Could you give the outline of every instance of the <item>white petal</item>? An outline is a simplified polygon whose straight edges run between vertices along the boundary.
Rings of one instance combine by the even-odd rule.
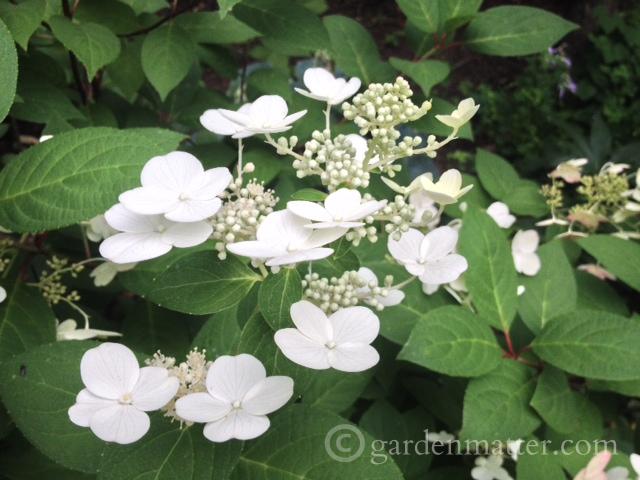
[[[427,263],[424,272],[420,276],[420,280],[424,283],[437,285],[449,283],[459,278],[461,274],[467,270],[468,264],[466,260],[463,256],[456,254],[452,254],[436,261]]]
[[[292,265],[301,262],[319,260],[327,257],[333,254],[334,250],[330,248],[314,248],[307,250],[299,251],[286,254],[269,259],[265,264],[268,266]]]
[[[91,417],[98,411],[107,407],[118,404],[116,400],[110,400],[95,396],[86,389],[82,389],[78,394],[76,398],[76,403],[68,409],[69,419],[75,424],[82,427],[88,427],[90,424]]]
[[[178,202],[176,206],[168,211],[165,215],[165,218],[172,221],[179,222],[199,222],[215,215],[222,206],[222,200],[219,198],[214,198],[210,200],[188,200]]]
[[[89,350],[82,356],[80,368],[81,377],[84,384],[90,392],[97,396],[108,399],[118,399],[123,395],[130,393],[138,380],[140,372],[139,364],[133,352],[124,345],[113,343],[105,343]]]
[[[436,284],[422,283],[422,288],[423,292],[427,295],[431,295],[436,292],[439,288],[440,284]]]
[[[232,409],[231,403],[214,397],[205,392],[199,392],[186,395],[177,400],[175,406],[177,415],[181,418],[188,421],[200,423],[212,422],[220,419],[227,415]]]
[[[338,310],[329,317],[329,321],[333,329],[333,335],[332,339],[336,344],[340,345],[344,343],[357,343],[370,344],[378,336],[380,325],[378,318],[371,309],[360,306],[355,306]]]
[[[361,85],[360,79],[356,77],[352,77],[344,86],[342,86],[336,96],[332,99],[331,104],[336,105],[341,103],[348,98],[352,96],[360,89]]]
[[[347,228],[338,227],[334,228],[326,228],[312,231],[311,236],[304,242],[303,247],[305,249],[310,249],[326,245],[340,238],[347,232]]]
[[[405,268],[411,275],[415,276],[419,276],[423,274],[425,270],[425,264],[412,261],[407,261],[409,262],[404,262],[403,264]]]
[[[640,455],[634,453],[630,455],[630,461],[633,468],[635,472],[639,477],[640,475]]]
[[[399,304],[405,299],[405,295],[403,291],[395,289],[390,290],[386,296],[377,296],[376,298],[383,306],[387,307],[394,306]]]
[[[263,95],[253,102],[249,110],[249,114],[251,125],[269,126],[280,125],[287,114],[288,110],[287,104],[283,98],[277,95]]]
[[[333,329],[327,315],[319,307],[308,301],[304,300],[292,304],[290,308],[290,314],[293,322],[299,331],[310,339],[322,345],[332,339],[333,335]]]
[[[221,114],[218,109],[211,109],[205,111],[200,117],[200,123],[208,130],[219,135],[233,135],[242,129],[242,126],[230,120]]]
[[[179,192],[156,186],[150,186],[146,187],[140,187],[121,193],[118,198],[122,205],[132,212],[143,215],[161,214],[175,207],[179,202]]]
[[[270,423],[269,419],[265,416],[260,416],[252,415],[241,410],[236,410],[218,421],[206,424],[203,430],[204,436],[212,442],[224,442],[233,438],[241,440],[249,440],[258,437],[268,430]]]
[[[292,328],[285,328],[277,331],[274,336],[275,343],[286,357],[293,362],[311,369],[322,370],[330,368],[327,356],[328,349],[322,345],[309,339],[297,330]]]
[[[535,253],[518,253],[514,255],[514,263],[517,271],[524,274],[528,276],[535,276],[539,271],[541,267],[541,262],[539,256]]]
[[[143,233],[155,231],[158,225],[162,224],[163,220],[161,215],[143,215],[135,213],[129,210],[123,205],[119,203],[110,208],[105,214],[105,219],[111,227],[119,231],[131,233]]]
[[[206,381],[207,388],[210,394],[222,400],[228,401],[232,403],[242,399],[249,390],[252,387],[266,377],[266,372],[262,363],[254,356],[247,354],[242,354],[235,356],[222,356],[216,359],[209,369]]]
[[[265,242],[255,241],[246,241],[242,242],[237,242],[232,244],[228,244],[226,248],[231,252],[237,255],[258,259],[263,259],[275,257],[287,254],[286,248],[279,246],[274,246]]]
[[[206,241],[212,233],[213,229],[210,224],[204,221],[188,223],[173,223],[167,230],[163,232],[162,237],[163,241],[176,247],[183,248],[195,246],[200,244]]]
[[[332,88],[335,78],[333,74],[324,68],[309,68],[304,71],[303,80],[305,85],[309,90],[312,93],[318,96],[327,97],[332,93]]]
[[[272,376],[264,379],[249,390],[242,401],[242,408],[247,412],[253,415],[265,415],[279,409],[287,403],[293,394],[293,388],[294,382],[290,377],[284,376]]]
[[[303,227],[309,221],[300,217],[287,210],[281,210],[269,214],[261,223],[257,231],[257,240],[273,245],[282,245],[285,249],[291,244],[302,244],[311,236],[312,232]]]
[[[403,234],[399,240],[395,240],[390,236],[388,240],[388,250],[395,259],[401,263],[419,261],[419,256],[420,248],[424,235],[416,229],[410,229]]]
[[[200,161],[194,156],[186,152],[176,151],[163,156],[157,156],[148,161],[144,167],[141,174],[141,183],[143,187],[152,186],[174,191],[179,194],[187,188],[192,178],[202,174],[204,170]]]
[[[357,220],[362,219],[377,212],[385,206],[387,202],[386,201],[368,201],[361,204],[354,209],[348,216],[347,220]]]
[[[284,118],[283,123],[285,125],[289,125],[294,122],[306,115],[307,111],[308,110],[303,110],[289,115]],[[290,128],[288,126],[287,128],[282,130],[283,131],[287,130]]]
[[[435,229],[427,234],[426,238],[428,241],[428,249],[425,256],[423,257],[427,262],[436,261],[442,259],[452,252],[455,248],[458,240],[458,232],[452,228],[447,226],[443,226]]]
[[[363,137],[359,135],[355,134],[348,134],[346,137],[349,141],[354,149],[356,150],[355,159],[358,162],[362,165],[368,149],[367,140]]]
[[[193,179],[190,183],[188,193],[190,198],[198,200],[210,200],[224,192],[231,182],[233,178],[228,168],[224,167],[218,167],[206,171],[201,175]]]
[[[360,206],[361,198],[360,191],[353,189],[342,188],[328,195],[324,202],[325,207],[334,219],[338,218],[350,220],[350,214]]]
[[[330,222],[333,218],[329,212],[322,206],[316,203],[308,201],[289,201],[287,204],[287,209],[296,215],[303,218],[319,222]]]
[[[366,370],[373,367],[378,363],[380,358],[378,353],[372,346],[365,344],[342,344],[329,351],[329,362],[332,368],[346,372],[358,372]]]
[[[151,233],[120,233],[106,239],[100,244],[99,250],[101,255],[111,261],[120,264],[137,262],[154,258],[164,255],[171,250],[172,246],[163,240],[160,233],[153,232]]]
[[[129,444],[138,440],[144,436],[149,429],[150,425],[150,420],[148,415],[144,412],[130,405],[119,405],[119,404],[98,411],[92,417],[90,423],[90,428],[95,435],[102,440],[109,442],[114,442],[120,444]]]
[[[176,394],[179,387],[179,381],[177,377],[173,376],[169,376],[166,368],[156,367],[144,367],[140,369],[140,376],[132,392],[132,404],[137,408],[144,411],[151,411],[160,409],[168,403]]]
[[[539,243],[539,233],[535,230],[532,229],[524,231],[521,230],[516,233],[512,241],[512,249],[522,252],[527,253],[532,253],[536,251]]]
[[[378,286],[378,279],[374,272],[370,269],[365,267],[361,267],[357,272],[359,277],[363,280],[369,285],[373,283]]]

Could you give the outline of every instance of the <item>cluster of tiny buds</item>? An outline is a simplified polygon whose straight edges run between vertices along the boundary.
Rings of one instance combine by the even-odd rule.
[[[372,307],[379,311],[381,311],[385,308],[384,304],[380,302],[379,298],[383,298],[389,296],[390,289],[393,284],[394,278],[392,275],[386,275],[384,282],[384,286],[379,286],[372,282],[368,285],[369,291],[364,299],[367,304]]]
[[[367,287],[367,283],[358,275],[357,271],[346,271],[339,277],[334,277],[328,278],[320,277],[318,273],[306,274],[302,282],[304,297],[329,314],[342,308],[354,306],[358,304],[359,299],[357,290]]]
[[[177,365],[175,358],[166,356],[159,351],[154,354],[152,358],[144,360],[146,365],[166,368],[169,372],[169,376],[175,376],[179,381],[179,387],[175,397],[162,409],[164,416],[171,418],[172,421],[176,420],[180,422],[181,426],[185,423],[188,427],[193,423],[186,421],[176,414],[175,407],[176,400],[188,394],[202,392],[206,392],[206,375],[211,362],[206,359],[206,350],[194,348],[187,355],[185,361]]]
[[[13,248],[13,243],[12,239],[8,238],[0,239],[0,273],[4,272],[11,262],[11,258],[4,258],[4,256],[10,254]]]
[[[383,209],[376,214],[375,219],[380,220],[387,221],[385,228],[386,233],[396,240],[399,240],[403,233],[409,230],[415,214],[415,207],[409,204],[402,195],[396,195],[393,201],[388,203]]]
[[[69,265],[68,259],[61,258],[54,256],[45,262],[52,271],[43,270],[39,281],[33,285],[40,289],[43,296],[50,304],[57,304],[61,301],[72,303],[80,300],[80,295],[76,290],[68,291],[68,289],[62,282],[62,278],[65,273],[69,273],[74,279],[85,267],[81,264],[73,264]]]
[[[279,200],[273,191],[264,187],[264,183],[253,179],[244,187],[232,189],[232,199],[224,203],[212,220],[212,224],[214,231],[212,236],[216,243],[215,247],[221,260],[226,258],[226,244],[255,239],[257,228],[262,218],[271,213]]]

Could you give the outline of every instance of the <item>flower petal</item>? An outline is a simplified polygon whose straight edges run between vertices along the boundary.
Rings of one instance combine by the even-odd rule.
[[[285,125],[289,125],[294,122],[306,115],[307,111],[308,110],[304,110],[293,113],[287,116],[283,119],[283,124]],[[283,129],[280,131],[285,131],[289,129],[290,127],[285,128],[287,129]]]
[[[162,233],[162,240],[167,243],[176,247],[183,248],[195,246],[205,242],[213,232],[212,226],[203,220],[198,222],[186,223],[174,223]]]
[[[377,212],[385,206],[387,202],[386,200],[382,201],[368,201],[363,203],[359,205],[352,211],[347,215],[347,220],[357,220],[362,219]]]
[[[378,284],[378,279],[374,272],[370,269],[366,267],[361,267],[358,271],[357,273],[360,278],[366,282],[368,287],[372,283],[377,286]]]
[[[357,343],[355,344],[345,344],[339,345],[335,348],[329,351],[328,360],[332,368],[346,372],[360,372],[373,367],[379,362],[380,357],[377,351],[371,345]]]
[[[195,200],[210,200],[224,192],[231,182],[233,178],[228,168],[224,167],[217,167],[206,171],[201,175],[193,179],[189,185],[189,197]]]
[[[418,262],[420,259],[420,246],[425,236],[422,233],[415,229],[410,229],[403,234],[399,240],[395,240],[390,236],[388,240],[388,250],[395,259],[401,263],[412,262]]]
[[[286,209],[298,216],[310,220],[320,222],[329,222],[334,219],[331,215],[323,206],[313,202],[307,201],[288,201]]]
[[[235,410],[220,420],[206,424],[203,430],[204,436],[212,442],[224,442],[233,438],[241,440],[247,440],[255,438],[261,435],[268,430],[270,423],[269,419],[265,416],[260,416],[252,415],[241,410]]]
[[[315,248],[311,249],[289,253],[269,259],[265,264],[269,266],[292,265],[300,262],[317,260],[325,258],[333,254],[334,250],[330,248]]]
[[[518,252],[514,254],[514,263],[517,271],[524,274],[528,276],[535,276],[539,271],[541,267],[541,262],[539,256],[535,253],[526,253]]]
[[[279,409],[287,403],[293,394],[293,381],[290,377],[284,376],[272,376],[264,379],[249,390],[242,401],[242,408],[247,412],[253,415],[265,415]]]
[[[275,95],[263,95],[254,101],[249,109],[250,125],[271,126],[282,125],[283,121],[287,114],[288,110],[287,104],[281,96]]]
[[[210,200],[187,200],[179,202],[164,215],[166,219],[176,222],[198,222],[213,216],[222,207],[222,200],[219,198],[214,198]]]
[[[177,400],[175,406],[177,415],[183,419],[192,422],[203,423],[212,422],[220,419],[227,415],[232,409],[231,403],[214,397],[205,392],[199,392],[186,395]]]
[[[333,335],[332,339],[336,344],[340,345],[344,343],[357,343],[370,344],[378,336],[380,325],[379,319],[371,309],[360,306],[355,306],[338,310],[329,317],[329,321],[333,329]]]
[[[221,114],[218,109],[208,109],[200,117],[200,122],[204,128],[219,135],[232,135],[243,129],[242,126],[232,121]]]
[[[219,399],[233,403],[234,401],[241,400],[249,390],[252,387],[266,377],[266,372],[262,363],[254,356],[247,354],[242,354],[235,356],[222,356],[216,359],[209,369],[206,380],[207,389],[211,395]]]
[[[304,300],[292,304],[290,308],[290,314],[293,322],[298,330],[304,335],[310,339],[322,345],[331,340],[333,336],[333,329],[327,315],[319,307],[308,301]]]
[[[200,161],[190,153],[178,151],[174,151],[166,155],[154,157],[145,164],[141,174],[141,183],[143,187],[152,186],[174,191],[179,194],[187,189],[191,179],[203,173],[204,169]]]
[[[76,403],[68,409],[69,419],[75,424],[82,427],[89,427],[91,418],[98,410],[117,404],[117,400],[110,400],[95,396],[87,389],[83,389],[78,394],[76,398]]]
[[[303,227],[309,221],[300,217],[287,210],[281,210],[268,214],[258,228],[256,236],[258,241],[273,245],[283,246],[285,250],[290,244],[302,244],[311,236],[312,232]]]
[[[396,289],[391,289],[386,296],[377,296],[376,298],[383,306],[387,307],[394,306],[400,304],[404,300],[405,296],[404,292]]]
[[[433,230],[426,235],[426,239],[428,239],[428,249],[425,256],[423,257],[425,261],[430,262],[442,259],[454,251],[458,240],[458,232],[454,229],[444,225]]]
[[[173,376],[169,376],[166,368],[156,367],[144,367],[140,369],[140,376],[132,392],[132,404],[137,408],[144,411],[151,411],[160,409],[168,403],[177,393],[179,386],[179,381],[177,377]]]
[[[130,405],[123,405],[117,404],[97,411],[91,418],[90,427],[93,433],[102,440],[109,442],[114,442],[120,444],[130,444],[142,438],[147,432],[150,426],[150,420],[148,415],[144,412]]]
[[[303,81],[305,85],[309,90],[313,94],[327,98],[331,95],[335,78],[333,74],[324,68],[316,67],[318,68],[309,68],[305,70],[303,77]]]
[[[342,86],[336,94],[336,96],[332,99],[331,104],[336,105],[341,103],[348,98],[352,96],[360,89],[361,85],[361,81],[358,77],[353,77]]]
[[[99,250],[101,255],[111,261],[118,264],[137,262],[154,258],[164,255],[171,250],[172,246],[162,239],[162,234],[155,232],[149,233],[120,233],[106,239],[100,244]]]
[[[297,330],[292,328],[280,329],[275,333],[274,338],[276,344],[284,355],[290,360],[295,363],[311,369],[322,370],[330,368],[327,356],[328,349],[325,346],[311,340]]]
[[[281,256],[287,254],[286,248],[269,244],[265,242],[255,241],[244,241],[226,245],[227,250],[237,255],[258,259],[264,259]]]
[[[540,238],[538,233],[535,229],[525,230],[526,231],[521,230],[516,233],[512,241],[512,250],[515,250],[526,253],[532,253],[536,251],[538,247]]]
[[[452,254],[433,262],[428,262],[424,271],[420,276],[420,280],[424,283],[435,285],[439,285],[449,283],[459,278],[461,274],[467,270],[468,264],[466,260],[463,256],[456,254]]]
[[[121,193],[118,198],[122,205],[132,212],[143,215],[161,214],[176,207],[179,203],[178,192],[164,188],[155,186],[135,188]]]
[[[348,220],[352,219],[351,213],[355,211],[360,205],[362,196],[358,190],[354,189],[342,188],[328,195],[324,201],[325,208],[331,215],[334,219],[338,218]]]
[[[156,231],[157,226],[163,223],[163,217],[160,215],[142,215],[128,210],[123,204],[119,203],[110,208],[105,214],[105,219],[110,226],[118,231],[130,233],[144,233]]]
[[[139,379],[140,371],[138,362],[133,352],[124,345],[115,343],[105,343],[89,350],[81,358],[80,371],[83,383],[92,394],[107,399],[118,399],[122,396],[131,392]]]

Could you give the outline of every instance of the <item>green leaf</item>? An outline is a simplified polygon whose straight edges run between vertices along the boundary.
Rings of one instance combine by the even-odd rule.
[[[176,147],[182,138],[181,134],[159,129],[133,129],[122,131],[110,128],[83,128],[57,135],[48,141],[27,149],[10,163],[0,174],[0,224],[12,231],[19,232],[33,232],[55,229],[89,219],[103,212],[116,202],[120,193],[137,185],[142,167],[153,156],[164,154]]]
[[[518,458],[516,465],[517,480],[566,480],[566,477],[558,458],[549,451],[546,444],[529,439],[525,442],[532,447],[530,449],[524,448]]]
[[[90,22],[104,26],[116,34],[126,34],[138,30],[140,26],[135,12],[131,6],[124,4],[119,1],[91,0],[84,0],[78,4],[74,19],[80,22],[81,24]]]
[[[239,339],[241,332],[237,319],[237,308],[233,307],[213,315],[212,317],[208,319],[198,332],[192,343],[192,348],[206,349],[207,355],[211,358],[216,358],[229,353],[229,345],[233,345]]]
[[[11,285],[6,285],[7,297],[0,305],[0,360],[25,351],[37,345],[55,341],[56,337],[56,320],[51,310],[38,289],[13,281]]]
[[[608,283],[597,278],[583,271],[575,271],[575,277],[578,288],[578,297],[577,304],[586,309],[605,311],[623,316],[629,316],[629,311],[625,301]]]
[[[583,395],[571,390],[566,375],[557,369],[547,367],[542,373],[530,404],[550,427],[560,433],[566,434],[584,431],[595,432],[597,436],[602,433],[602,416],[598,408]]]
[[[432,87],[442,82],[448,77],[450,70],[448,63],[442,61],[432,60],[426,60],[419,62],[414,62],[392,57],[389,61],[392,66],[415,81],[422,90],[424,95],[428,97]]]
[[[42,21],[45,15],[46,4],[45,0],[28,0],[22,2],[17,5],[7,2],[0,4],[0,18],[5,24],[11,33],[16,42],[26,51],[28,47],[29,40]],[[7,57],[1,55],[3,59]]]
[[[30,79],[22,79],[18,87],[18,93],[22,100],[14,102],[10,115],[18,119],[40,124],[46,123],[48,133],[57,133],[72,129],[71,125],[66,121],[71,120],[85,120],[83,113],[74,106],[65,90],[59,88],[47,82]],[[61,125],[67,125],[67,128],[55,130]]]
[[[516,188],[502,199],[514,214],[519,215],[528,215],[535,218],[539,218],[548,214],[549,210],[545,200],[540,191],[540,186],[533,181],[523,180],[516,184]]]
[[[141,60],[141,56],[142,40],[139,38],[133,41],[123,41],[121,52],[117,60],[105,68],[107,69],[108,77],[126,98],[131,101],[143,85],[145,81],[145,75],[142,69]]]
[[[467,18],[476,14],[482,4],[483,0],[439,0],[439,4],[440,22],[448,27],[448,21],[456,19]]]
[[[381,60],[376,44],[368,31],[358,22],[350,18],[338,15],[324,16],[324,23],[329,34],[333,56],[337,66],[347,74],[359,77],[365,86],[373,82],[384,82],[392,79],[394,75],[393,68]]]
[[[533,432],[541,422],[529,406],[529,402],[534,391],[535,385],[535,378],[531,369],[520,363],[510,360],[502,360],[498,368],[486,376],[471,380],[465,393],[463,415],[463,427],[459,438],[466,440],[489,441],[503,441],[524,438]]]
[[[142,60],[142,68],[147,78],[158,93],[161,100],[165,100],[168,94],[185,78],[196,59],[195,47],[188,33],[175,23],[170,23],[153,31],[146,36],[142,46],[141,56]]]
[[[434,33],[438,31],[440,26],[440,5],[438,0],[395,0],[402,11],[413,24],[422,31],[429,33]]]
[[[478,149],[476,154],[475,167],[483,187],[492,197],[498,200],[502,200],[514,191],[521,180],[519,175],[513,166],[503,158],[483,149]]]
[[[519,313],[525,323],[533,333],[538,334],[542,330],[549,320],[559,315],[573,311],[576,307],[577,297],[577,288],[572,268],[559,241],[555,241],[544,245],[538,251],[542,266],[540,272],[532,277],[525,277],[520,280],[527,290],[519,298]]]
[[[322,191],[311,188],[305,188],[294,192],[291,196],[291,200],[303,200],[307,201],[320,202],[327,198],[327,193]]]
[[[418,320],[407,342],[399,354],[397,359],[406,360],[432,370],[452,376],[474,377],[483,375],[493,370],[500,362],[501,350],[491,329],[478,318],[463,307],[455,306],[446,306],[429,312],[425,317]]]
[[[260,35],[257,31],[230,15],[222,17],[220,12],[198,12],[179,15],[176,19],[177,24],[190,34],[191,38],[197,43],[212,44],[226,44],[243,43]]]
[[[132,271],[120,276],[125,287],[162,307],[185,313],[200,315],[218,312],[237,304],[261,277],[232,255],[225,260],[219,260],[213,251],[192,251],[172,256],[165,256],[149,262],[145,262]]]
[[[288,0],[244,0],[234,8],[234,14],[238,19],[264,35],[268,39],[282,45],[284,49],[293,47],[298,51],[309,52],[328,48],[329,40],[326,30],[318,16],[302,6]]]
[[[89,79],[93,79],[97,71],[101,68],[117,59],[120,51],[120,42],[116,35],[104,26],[93,23],[73,23],[63,16],[56,16],[47,20],[55,37],[69,50],[74,53],[86,68]]]
[[[637,347],[640,341],[640,324],[637,320],[629,319],[601,311],[580,310],[554,318],[549,322],[532,344],[535,353],[549,363],[572,374],[594,379],[611,380],[629,380],[640,379],[640,351]]]
[[[506,56],[517,56],[543,52],[561,39],[568,33],[578,28],[578,26],[550,12],[529,6],[499,6],[484,11],[477,14],[468,26],[465,33],[465,43],[478,52],[489,55]]]
[[[95,342],[66,341],[36,347],[5,362],[0,370],[0,396],[15,424],[29,441],[33,445],[50,458],[65,467],[88,473],[94,473],[98,471],[103,454],[109,448],[107,443],[97,438],[89,429],[76,426],[68,419],[67,409],[74,404],[77,393],[84,387],[80,377],[80,360],[85,351],[95,346]],[[59,443],[63,437],[64,447]]]
[[[274,416],[270,430],[246,447],[232,476],[232,480],[303,479],[312,480],[346,478],[358,478],[370,480],[401,480],[403,476],[391,457],[383,464],[376,464],[375,453],[372,449],[373,438],[343,418],[335,414],[301,405],[293,405]],[[356,453],[362,448],[362,452],[351,461],[337,461],[328,454],[328,447],[340,460]],[[340,437],[340,450],[335,442]],[[334,432],[328,439],[328,432]],[[325,448],[325,439],[329,446]]]
[[[0,84],[2,88],[0,92],[0,121],[4,120],[14,101],[16,90],[18,71],[18,60],[13,38],[4,23],[0,19],[0,58],[2,58],[0,65]]]
[[[301,300],[303,291],[300,276],[295,268],[285,268],[278,273],[267,277],[260,286],[258,301],[261,312],[268,324],[274,331],[291,325],[290,308],[292,304]]]
[[[218,4],[220,9],[220,16],[224,19],[227,14],[231,11],[234,6],[242,1],[243,0],[218,0]]]
[[[517,309],[517,288],[518,282],[510,248],[504,233],[491,217],[476,208],[469,208],[465,214],[460,235],[459,247],[462,254],[467,259],[469,267],[465,275],[466,284],[479,315],[491,325],[502,330],[509,330]]]
[[[636,290],[640,291],[640,244],[634,241],[626,240],[608,235],[601,234],[599,235],[593,235],[579,240],[579,245],[597,260],[601,264],[618,278]]]
[[[151,428],[144,438],[132,445],[119,446],[115,445],[109,450],[97,479],[102,480],[135,480],[143,478],[154,479],[174,479],[181,478],[193,480],[224,480],[228,479],[239,458],[243,442],[212,443],[203,436],[201,423],[182,429],[179,423],[157,415],[152,421]]]

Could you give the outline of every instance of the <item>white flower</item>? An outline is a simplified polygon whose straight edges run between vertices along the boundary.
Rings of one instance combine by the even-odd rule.
[[[360,306],[344,308],[337,311],[328,317],[320,308],[307,301],[300,301],[292,305],[290,310],[292,319],[296,327],[278,330],[274,335],[275,342],[285,356],[292,361],[307,368],[322,370],[330,368],[347,372],[358,372],[366,370],[377,364],[379,360],[379,353],[370,345],[379,333],[379,319],[370,309]]]
[[[200,122],[202,126],[213,133],[224,136],[235,135],[245,136],[244,133],[250,133],[246,136],[254,135],[251,132],[246,132],[243,126],[229,119],[222,114],[220,109],[208,109],[200,117]],[[246,103],[237,110],[237,113],[245,115],[249,113],[251,103]]]
[[[242,138],[250,136],[254,134],[267,134],[284,132],[291,128],[291,124],[306,114],[306,109],[287,116],[288,108],[284,99],[277,95],[265,95],[260,97],[252,103],[247,111],[242,113],[224,109],[218,110],[224,117],[241,126],[243,130],[233,135],[233,138]]]
[[[430,229],[432,229],[436,227],[440,221],[440,211],[436,206],[434,201],[424,190],[415,190],[409,194],[409,204],[415,208],[415,214],[412,223],[417,226],[425,226]]]
[[[577,159],[573,159],[560,163],[548,176],[552,178],[561,178],[567,183],[577,183],[580,181],[582,172],[582,167],[588,163],[588,159],[584,158]]]
[[[333,249],[321,247],[341,237],[347,230],[343,228],[331,228],[315,230],[304,227],[309,221],[286,210],[281,210],[267,215],[258,228],[256,235],[257,240],[232,243],[227,245],[227,249],[233,253],[239,255],[249,257],[255,260],[266,260],[266,266],[289,265],[304,261],[316,260],[325,258],[333,253]]]
[[[493,202],[487,209],[487,214],[502,228],[506,229],[511,227],[516,220],[515,216],[511,214],[507,205],[501,202]]]
[[[93,242],[99,242],[117,233],[117,231],[108,224],[103,214],[94,217],[88,221],[86,232],[86,235],[89,240]]]
[[[453,253],[458,240],[458,232],[450,227],[445,226],[434,229],[426,235],[415,229],[410,229],[397,241],[390,237],[388,241],[388,249],[392,256],[411,274],[419,277],[422,282],[434,285],[446,284],[456,280],[468,267],[467,261],[463,256]]]
[[[105,343],[89,350],[82,357],[80,368],[81,378],[86,388],[80,391],[76,398],[76,403],[68,409],[69,418],[73,423],[82,427],[89,427],[96,436],[104,441],[127,444],[137,441],[147,432],[150,426],[150,419],[146,412],[160,409],[172,399],[177,391],[179,383],[177,378],[169,377],[167,369],[156,367],[140,367],[134,353],[124,345],[112,343]]]
[[[43,135],[39,137],[39,143],[42,143],[51,139],[52,137],[53,139],[53,135]]]
[[[56,333],[57,341],[78,340],[85,340],[93,338],[101,338],[122,336],[122,334],[118,332],[107,331],[103,330],[92,329],[87,326],[81,329],[77,329],[77,322],[72,319],[68,319],[61,322],[57,325]]]
[[[473,98],[468,98],[459,102],[457,108],[449,115],[435,115],[436,119],[455,130],[457,130],[467,123],[476,113],[481,105],[476,105]]]
[[[601,280],[610,280],[615,281],[617,277],[610,272],[599,265],[591,263],[592,264],[584,264],[577,266],[578,270],[584,271],[592,275]]]
[[[94,285],[97,287],[102,287],[108,285],[115,277],[118,273],[128,271],[134,268],[137,264],[137,262],[119,264],[109,261],[107,261],[96,267],[89,275],[94,279]]]
[[[205,171],[200,161],[189,153],[176,151],[163,156],[154,157],[146,163],[141,174],[141,182],[142,186],[122,193],[119,197],[120,202],[129,210],[142,215],[163,214],[169,220],[176,222],[195,222],[211,217],[220,209],[222,202],[219,197],[232,180],[231,172],[224,166]]]
[[[266,415],[284,406],[293,394],[293,380],[286,376],[267,376],[263,364],[252,355],[241,354],[236,356],[220,356],[209,368],[206,379],[206,392],[192,393],[178,399],[175,406],[177,415],[187,421],[206,424],[203,431],[204,436],[212,442],[224,442],[231,439],[247,440],[255,438],[266,432],[271,423]]]
[[[385,307],[394,306],[402,302],[405,296],[404,292],[398,289],[387,289],[387,295],[373,295],[372,289],[378,286],[378,279],[374,272],[368,268],[362,266],[357,273],[359,277],[367,283],[367,286],[357,289],[356,290],[356,295],[367,303],[373,305],[380,304]]]
[[[509,441],[506,442],[507,446],[507,450],[513,461],[516,462],[521,452],[520,451],[521,447],[525,440],[521,439],[517,439],[519,440]]]
[[[491,455],[488,457],[480,457],[476,458],[475,463],[476,467],[473,468],[471,472],[471,477],[475,480],[513,480],[507,471],[502,467],[503,459],[501,456]]]
[[[317,203],[308,201],[289,201],[286,206],[289,211],[300,217],[317,223],[307,224],[308,228],[318,229],[337,228],[353,228],[363,226],[365,218],[377,212],[386,205],[386,201],[363,201],[359,190],[342,188],[326,196],[323,206]]]
[[[621,163],[606,162],[602,167],[600,171],[601,175],[607,174],[612,175],[618,175],[631,167],[629,164]]]
[[[455,440],[455,436],[452,434],[443,430],[438,433],[427,431],[425,433],[425,440],[430,443],[443,444],[447,444],[452,442]]]
[[[5,289],[4,288],[0,286],[0,303],[4,302],[4,301],[7,297],[7,293]]]
[[[558,225],[565,226],[569,224],[570,223],[564,220],[560,219],[559,219],[554,216],[551,217],[551,218],[540,221],[535,224],[536,226],[545,227],[553,225]]]
[[[206,221],[187,223],[179,223],[168,220],[161,215],[139,215],[128,210],[121,204],[116,204],[105,213],[105,217],[109,225],[121,232],[108,238],[101,243],[99,249],[102,256],[112,262],[121,264],[141,261],[159,257],[169,252],[173,247],[182,248],[191,247],[205,242],[212,233],[212,227]]]
[[[512,241],[512,254],[516,270],[520,273],[529,276],[535,276],[539,271],[541,267],[541,262],[539,257],[536,252],[539,244],[539,236],[536,230],[529,230],[523,231],[521,230],[517,232]]]
[[[444,172],[436,183],[433,182],[431,173],[419,176],[421,187],[427,194],[431,198],[436,202],[442,205],[454,204],[461,197],[471,189],[474,185],[468,185],[462,188],[462,177],[460,172],[455,169],[451,169]]]
[[[309,68],[304,72],[303,81],[309,91],[299,88],[295,88],[296,92],[313,99],[326,102],[331,105],[336,105],[341,103],[352,96],[360,89],[361,83],[359,78],[353,77],[348,81],[342,78],[337,78],[330,72],[323,68]]]

